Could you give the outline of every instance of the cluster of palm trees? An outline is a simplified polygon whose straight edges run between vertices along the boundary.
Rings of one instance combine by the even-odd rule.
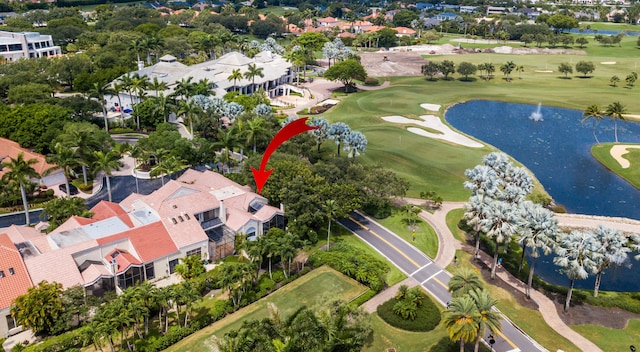
[[[285,317],[273,303],[268,304],[269,317],[261,320],[253,320],[244,322],[241,328],[233,331],[222,337],[212,337],[214,350],[221,352],[242,352],[265,351],[269,352],[286,351],[357,351],[361,349],[372,331],[367,319],[367,315],[359,308],[338,300],[332,300],[327,302],[317,311],[304,307]]]
[[[614,123],[614,130],[615,142],[618,143],[617,125],[617,121],[620,120],[625,121],[624,115],[626,112],[626,108],[623,104],[617,101],[608,105],[604,111],[596,104],[591,104],[584,110],[583,114],[584,118],[582,120],[583,123],[589,121],[587,120],[592,120],[592,127],[593,135],[595,139],[598,144],[600,143],[597,137],[596,132],[596,128],[599,122],[603,120],[607,115]]]
[[[462,269],[453,275],[448,284],[452,297],[444,313],[443,322],[447,330],[452,341],[459,341],[460,345],[460,352],[464,352],[464,343],[474,343],[474,351],[478,352],[480,342],[488,328],[491,334],[495,334],[503,329],[500,323],[501,315],[494,307],[497,302],[483,286],[476,271],[469,269]]]
[[[327,120],[321,117],[314,117],[309,123],[309,125],[317,128],[308,132],[316,139],[317,150],[319,153],[322,143],[327,139],[332,140],[336,143],[338,157],[340,154],[340,150],[342,149],[347,152],[349,157],[355,157],[365,153],[368,142],[364,134],[358,131],[352,131],[348,124],[340,122],[329,124]],[[291,120],[287,120],[286,123]]]
[[[102,346],[107,344],[111,351],[115,351],[115,339],[119,339],[120,346],[119,350],[124,350],[125,346],[128,351],[135,351],[135,341],[148,339],[150,327],[150,320],[157,311],[157,330],[165,334],[169,329],[170,324],[174,324],[179,327],[188,327],[193,303],[200,299],[202,290],[198,283],[186,280],[179,284],[163,287],[157,287],[147,282],[125,289],[121,295],[117,296],[114,300],[102,305],[95,316],[84,330],[84,345],[93,344],[97,349],[102,350]],[[175,311],[176,315],[170,314],[171,311]],[[184,306],[184,317],[181,311]],[[175,318],[170,322],[171,315]]]
[[[267,258],[269,275],[271,279],[273,278],[272,269],[273,259],[280,258],[282,265],[282,271],[286,279],[291,275],[291,268],[293,260],[298,255],[298,249],[303,247],[306,243],[293,233],[277,228],[272,228],[264,236],[258,236],[254,239],[247,239],[242,242],[240,248],[245,251],[251,262],[255,264],[256,275],[262,266],[265,258]]]
[[[569,308],[572,290],[575,280],[585,279],[590,273],[597,276],[593,296],[597,296],[602,272],[611,265],[624,263],[630,251],[640,251],[640,237],[637,233],[627,235],[619,231],[600,227],[594,231],[573,231],[568,234],[560,231],[553,213],[539,204],[534,203],[524,198],[534,189],[532,179],[524,169],[513,165],[504,153],[491,153],[483,158],[483,164],[465,172],[470,181],[465,182],[465,188],[471,190],[472,194],[465,206],[464,218],[475,233],[476,251],[477,256],[481,232],[495,242],[494,258],[490,276],[494,279],[501,245],[505,250],[514,239],[522,246],[522,255],[519,265],[519,270],[523,269],[526,253],[531,259],[526,293],[529,298],[537,257],[554,253],[554,262],[571,281],[564,310]],[[640,259],[640,255],[635,258]]]

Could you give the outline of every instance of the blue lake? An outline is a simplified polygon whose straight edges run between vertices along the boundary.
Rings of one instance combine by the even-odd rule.
[[[590,149],[595,142],[591,122],[581,123],[582,111],[541,106],[543,121],[535,122],[528,117],[538,108],[532,105],[475,100],[455,105],[448,109],[445,118],[455,128],[478,139],[490,144],[509,154],[531,170],[556,202],[566,207],[567,211],[573,213],[624,217],[639,219],[640,192],[624,180],[606,169],[591,156]],[[640,262],[633,260],[626,267],[614,268],[603,278],[601,289],[620,291],[640,291]],[[550,259],[543,259],[537,264],[536,273],[550,283],[566,285],[569,281],[557,272]],[[640,123],[618,122],[618,138],[620,142],[640,143]],[[595,128],[600,142],[614,142],[613,123],[606,119]],[[593,279],[577,282],[578,287],[593,288]]]
[[[602,30],[582,29],[582,30],[574,28],[569,30],[569,33],[576,34],[594,35],[598,34],[605,35],[616,35],[620,33],[622,33],[629,36],[640,36],[640,32],[636,31],[626,31],[606,30]]]

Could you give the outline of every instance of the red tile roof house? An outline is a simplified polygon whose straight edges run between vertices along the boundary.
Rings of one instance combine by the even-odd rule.
[[[52,171],[45,176],[43,175],[47,170],[56,166],[52,164],[47,163],[45,156],[42,155],[21,147],[18,143],[8,139],[0,138],[0,162],[9,162],[11,158],[16,159],[19,153],[23,153],[24,160],[36,159],[37,163],[31,166],[41,175],[41,179],[32,180],[48,187],[64,183],[64,174],[62,169]],[[10,169],[0,167],[0,177]]]
[[[0,277],[0,303],[8,304],[32,285],[44,280],[59,282],[65,289],[77,285],[85,286],[87,294],[100,295],[106,290],[120,291],[144,280],[156,281],[172,274],[179,259],[189,255],[199,255],[203,260],[218,259],[233,253],[235,234],[242,233],[258,237],[273,227],[284,228],[284,214],[282,210],[268,205],[266,199],[251,191],[249,187],[240,185],[212,171],[187,170],[179,179],[170,181],[161,188],[148,195],[132,194],[119,204],[102,201],[90,210],[95,214],[91,219],[74,216],[46,236],[31,227],[13,226],[0,230],[0,251],[0,268],[9,277],[9,266],[24,280],[6,287]],[[0,318],[0,337],[10,333],[6,318]]]
[[[0,337],[4,337],[12,333],[16,333],[21,331],[10,313],[10,306],[15,298],[25,293],[32,286],[32,282],[27,271],[27,269],[22,259],[20,252],[11,239],[7,234],[0,232]]]

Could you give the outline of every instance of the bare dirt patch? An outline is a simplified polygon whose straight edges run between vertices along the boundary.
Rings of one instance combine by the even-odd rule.
[[[421,76],[421,66],[427,62],[421,56],[423,53],[416,51],[379,51],[377,52],[364,52],[360,53],[361,61],[368,75],[376,77],[401,76]]]

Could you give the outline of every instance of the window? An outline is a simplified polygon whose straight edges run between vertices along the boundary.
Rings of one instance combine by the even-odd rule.
[[[185,220],[190,220],[190,216],[188,214],[184,214],[184,217],[187,219]]]
[[[284,229],[285,225],[285,219],[283,215],[277,214],[276,214],[267,222],[263,222],[263,233],[267,233],[269,229],[277,227],[278,228]]]
[[[175,267],[179,262],[178,258],[173,260],[169,261],[169,273],[172,274],[175,272]]]
[[[184,218],[183,217],[179,215],[178,218],[180,222],[184,222]]]
[[[0,278],[4,278],[5,276],[5,272],[1,270],[0,271]]]
[[[192,250],[188,251],[187,250],[186,256],[190,256],[197,255],[195,256],[201,257],[201,250],[200,248]]]
[[[6,317],[7,327],[8,325],[8,330],[11,330],[17,327],[16,321],[15,320],[11,315],[7,315]]]
[[[21,51],[22,49],[22,44],[9,44],[8,47],[9,47],[9,51]]]
[[[154,263],[149,263],[145,265],[145,271],[146,279],[149,280],[154,279],[155,277],[155,272]]]
[[[130,267],[127,271],[119,275],[118,276],[118,286],[123,290],[134,285],[143,281],[142,274],[142,268],[138,267]]]
[[[9,271],[10,275],[15,275],[15,271],[13,267],[12,267],[8,269],[10,270]]]
[[[173,224],[177,224],[177,220],[175,218],[171,218],[171,219],[173,223]]]

